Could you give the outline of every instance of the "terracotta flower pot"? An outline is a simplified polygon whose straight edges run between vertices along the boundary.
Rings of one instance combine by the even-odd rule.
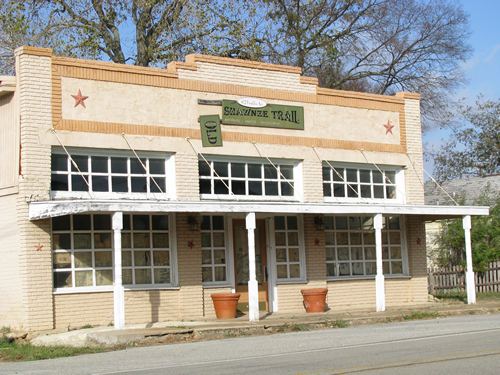
[[[313,288],[309,289],[302,289],[301,292],[303,296],[303,303],[307,313],[311,313],[324,312],[326,308],[326,297],[328,290],[327,288]]]
[[[214,306],[217,318],[220,319],[231,319],[236,318],[237,314],[237,306],[240,295],[240,293],[215,293],[211,295]]]

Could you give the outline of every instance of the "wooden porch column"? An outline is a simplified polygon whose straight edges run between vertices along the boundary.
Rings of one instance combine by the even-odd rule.
[[[376,311],[379,312],[385,311],[385,285],[383,272],[382,251],[382,236],[383,218],[382,214],[376,214],[374,217],[375,241],[376,247],[376,268],[377,272],[375,280],[376,284]]]
[[[256,277],[256,268],[255,245],[255,236],[256,222],[255,213],[248,213],[246,216],[246,226],[248,238],[248,250],[249,272],[248,290],[249,308],[249,321],[259,321],[259,310],[258,287],[258,283]]]
[[[476,304],[475,278],[473,268],[472,258],[471,237],[471,215],[467,215],[463,217],[463,226],[465,238],[466,262],[466,280],[467,302],[469,304]]]
[[[124,291],[122,280],[122,256],[121,233],[123,226],[123,212],[114,212],[112,216],[113,241],[114,257],[113,267],[114,283],[113,291],[114,313],[114,329],[123,329],[125,324],[125,314]]]

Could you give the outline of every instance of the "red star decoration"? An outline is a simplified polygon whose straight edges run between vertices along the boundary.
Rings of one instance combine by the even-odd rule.
[[[390,120],[388,120],[386,124],[382,125],[385,127],[386,131],[386,135],[390,133],[391,134],[393,134],[392,130],[394,127],[395,126],[391,124]]]
[[[76,107],[81,104],[84,108],[86,108],[84,100],[85,101],[88,97],[89,96],[84,96],[81,94],[81,90],[79,88],[77,95],[70,95],[75,99],[75,103],[74,107]]]
[[[43,250],[44,245],[40,244],[39,244],[35,246],[35,250],[38,252]]]

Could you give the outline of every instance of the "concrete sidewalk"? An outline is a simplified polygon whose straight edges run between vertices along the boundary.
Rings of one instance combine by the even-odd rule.
[[[500,299],[479,301],[476,305],[467,305],[461,302],[432,302],[425,304],[388,308],[386,312],[378,313],[372,310],[329,311],[324,313],[310,314],[263,314],[259,322],[249,322],[246,315],[230,320],[176,321],[129,325],[124,330],[116,330],[111,326],[82,329],[59,333],[49,332],[39,335],[31,340],[33,345],[48,346],[55,346],[60,345],[77,347],[131,345],[145,343],[153,344],[162,338],[169,337],[171,342],[185,341],[226,337],[229,333],[233,336],[244,335],[255,335],[300,330],[340,327],[355,325],[380,323],[404,320],[440,317],[458,315],[500,313]]]

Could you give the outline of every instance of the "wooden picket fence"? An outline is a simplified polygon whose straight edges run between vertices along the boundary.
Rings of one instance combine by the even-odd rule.
[[[461,292],[465,291],[465,274],[463,266],[448,266],[450,267],[432,268],[428,268],[428,285],[430,294],[435,295],[457,292]],[[490,263],[487,271],[480,273],[475,271],[475,276],[476,292],[480,293],[485,292],[500,292],[500,261]]]

